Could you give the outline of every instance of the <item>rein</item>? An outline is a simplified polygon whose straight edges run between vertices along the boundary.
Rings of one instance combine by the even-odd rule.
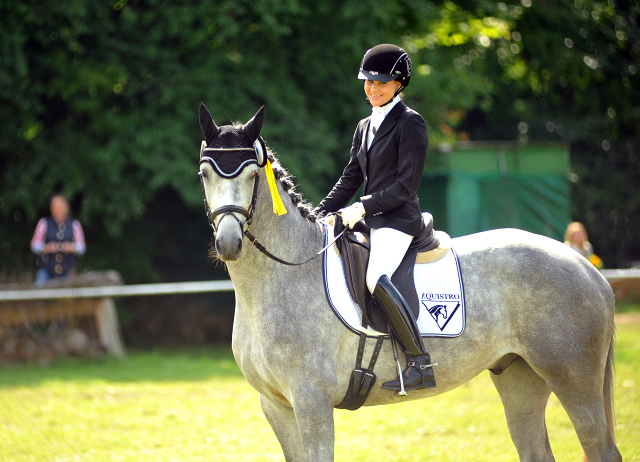
[[[261,244],[257,240],[249,231],[250,230],[245,230],[244,234],[252,243],[257,249],[268,257],[277,262],[285,265],[292,266],[300,266],[310,262],[315,259],[319,256],[328,248],[332,245],[340,238],[341,238],[347,229],[346,228],[340,233],[325,246],[312,257],[302,262],[298,263],[294,263],[288,262],[277,257],[272,254]]]

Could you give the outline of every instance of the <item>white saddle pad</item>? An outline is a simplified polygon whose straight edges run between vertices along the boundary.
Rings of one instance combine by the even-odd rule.
[[[460,274],[457,256],[452,248],[445,256],[434,262],[416,265],[414,271],[415,284],[420,304],[420,310],[417,323],[423,337],[455,337],[461,335],[465,326],[465,310],[463,284]],[[347,327],[356,332],[364,332],[372,336],[388,335],[362,326],[362,312],[351,296],[347,286],[340,257],[333,244],[324,252],[324,276],[327,298],[336,315]]]

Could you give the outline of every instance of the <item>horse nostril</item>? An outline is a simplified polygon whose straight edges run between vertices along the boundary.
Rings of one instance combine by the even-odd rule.
[[[237,246],[237,247],[236,255],[239,255],[241,253],[242,249],[242,239],[238,239]]]

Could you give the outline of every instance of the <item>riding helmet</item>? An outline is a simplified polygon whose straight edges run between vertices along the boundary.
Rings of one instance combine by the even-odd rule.
[[[392,44],[380,44],[368,50],[363,57],[360,67],[358,78],[362,80],[372,80],[386,82],[394,80],[398,80],[401,84],[398,93],[408,86],[410,80],[412,69],[412,63],[410,58],[406,51],[400,47]]]

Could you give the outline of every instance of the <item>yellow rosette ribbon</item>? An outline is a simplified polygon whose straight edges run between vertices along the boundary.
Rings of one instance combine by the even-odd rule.
[[[270,193],[272,198],[273,208],[273,212],[280,216],[286,214],[287,212],[286,208],[283,203],[279,195],[272,167],[270,160],[267,159],[265,166],[266,174]]]
[[[597,255],[594,254],[589,257],[589,261],[599,270],[604,269],[604,265],[602,261]]]

